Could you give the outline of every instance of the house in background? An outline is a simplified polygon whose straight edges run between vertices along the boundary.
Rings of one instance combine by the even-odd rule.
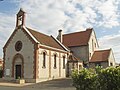
[[[97,50],[99,47],[97,39],[94,31],[93,28],[89,28],[87,29],[86,30],[86,31],[77,32],[68,34],[63,34],[63,44],[69,48],[73,53],[73,55],[79,59],[79,61],[85,62],[84,63],[84,67],[86,67],[90,60],[95,50]]]
[[[59,33],[57,39],[67,47],[69,48],[75,58],[76,57],[78,60],[78,62],[83,62],[83,66],[87,68],[92,68],[99,64],[105,68],[111,66],[115,66],[115,62],[114,53],[113,55],[112,49],[106,50],[99,50],[99,45],[96,37],[95,30],[94,32],[93,28],[90,28],[86,29],[86,31],[74,32],[75,33],[62,34],[62,29]]]
[[[115,59],[113,54],[112,49],[107,49],[109,50],[103,50],[95,51],[90,61],[89,60],[89,64],[90,68],[95,68],[97,66],[103,66],[101,67],[105,68],[109,66],[115,66]]]
[[[70,52],[69,52],[68,59],[67,59],[67,73],[66,73],[66,76],[70,76],[73,70],[75,69],[78,69],[78,70],[80,69],[83,68],[83,61],[80,58],[77,57],[74,52],[71,50],[71,48],[64,44],[64,35],[63,35],[62,30],[58,30],[58,35],[57,38],[60,41],[60,43],[63,43],[63,45],[69,49]],[[75,43],[74,40],[70,38],[68,38],[68,41],[66,41],[66,43],[69,43],[70,41],[74,41],[70,43]],[[68,41],[69,41],[69,42]]]

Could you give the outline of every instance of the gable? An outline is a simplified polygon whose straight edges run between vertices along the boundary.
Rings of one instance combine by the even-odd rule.
[[[111,49],[111,51],[108,59],[111,64],[112,61],[115,65],[115,60],[114,55],[112,51]]]
[[[88,30],[84,31],[68,34],[64,34],[63,37],[63,44],[69,47],[75,46],[88,45],[88,43],[92,30],[93,29],[86,29]]]
[[[96,48],[100,47],[99,46],[96,35],[94,30],[93,29],[90,35],[90,37],[88,43],[92,45],[92,39],[94,43],[95,44],[97,45],[93,47]],[[91,47],[92,47],[92,46],[91,45]],[[89,46],[89,48],[90,48],[90,47]]]
[[[23,27],[21,28],[19,27],[15,29],[5,44],[3,48],[4,49],[6,49],[10,42],[13,38],[15,35],[17,31],[18,33],[18,30],[22,30],[28,37],[33,43],[36,43],[33,39],[27,32]]]

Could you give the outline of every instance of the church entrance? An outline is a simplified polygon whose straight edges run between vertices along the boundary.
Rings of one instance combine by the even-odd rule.
[[[15,68],[16,69],[15,72],[16,79],[22,78],[21,77],[21,65],[16,65]]]
[[[14,56],[12,64],[12,77],[15,79],[24,78],[24,59],[22,55],[18,53]]]

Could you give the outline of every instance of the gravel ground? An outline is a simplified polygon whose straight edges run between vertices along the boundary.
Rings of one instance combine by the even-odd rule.
[[[72,80],[70,79],[56,79],[58,80],[53,80],[39,83],[35,84],[31,83],[27,83],[23,85],[18,84],[9,82],[5,82],[0,80],[0,90],[76,90],[72,85]]]

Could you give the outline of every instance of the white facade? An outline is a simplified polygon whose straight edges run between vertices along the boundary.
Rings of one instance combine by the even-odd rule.
[[[44,80],[49,79],[47,80],[51,79],[64,78],[66,77],[66,68],[67,67],[63,68],[63,56],[65,56],[66,57],[65,60],[65,66],[67,64],[67,54],[62,53],[58,52],[45,49],[40,48],[39,51],[39,80]],[[44,68],[43,64],[43,52],[47,53],[46,54],[46,63],[45,61],[46,64]],[[56,69],[54,66],[54,56],[56,53]]]
[[[5,57],[5,64],[4,71],[5,69],[4,73],[4,77],[7,78],[11,78],[12,76],[12,65],[14,57],[17,53],[21,54],[23,56],[24,60],[24,68],[25,66],[24,71],[24,78],[33,78],[33,70],[35,69],[33,69],[34,53],[34,45],[28,38],[24,32],[20,29],[18,30],[17,30],[15,34],[11,40],[10,41],[8,45],[5,49],[5,53],[4,51]],[[16,52],[15,48],[15,44],[17,41],[21,41],[23,46],[21,50],[22,51]],[[15,61],[15,65],[17,64],[21,64],[21,62],[20,58],[17,58]],[[10,70],[10,75],[7,75],[6,77],[6,70]],[[14,72],[14,76],[15,78],[15,74]],[[14,71],[15,73],[15,68]]]
[[[89,59],[90,60],[94,52],[95,51],[99,48],[96,36],[94,30],[92,30],[89,40],[88,45],[88,52],[87,50]]]

